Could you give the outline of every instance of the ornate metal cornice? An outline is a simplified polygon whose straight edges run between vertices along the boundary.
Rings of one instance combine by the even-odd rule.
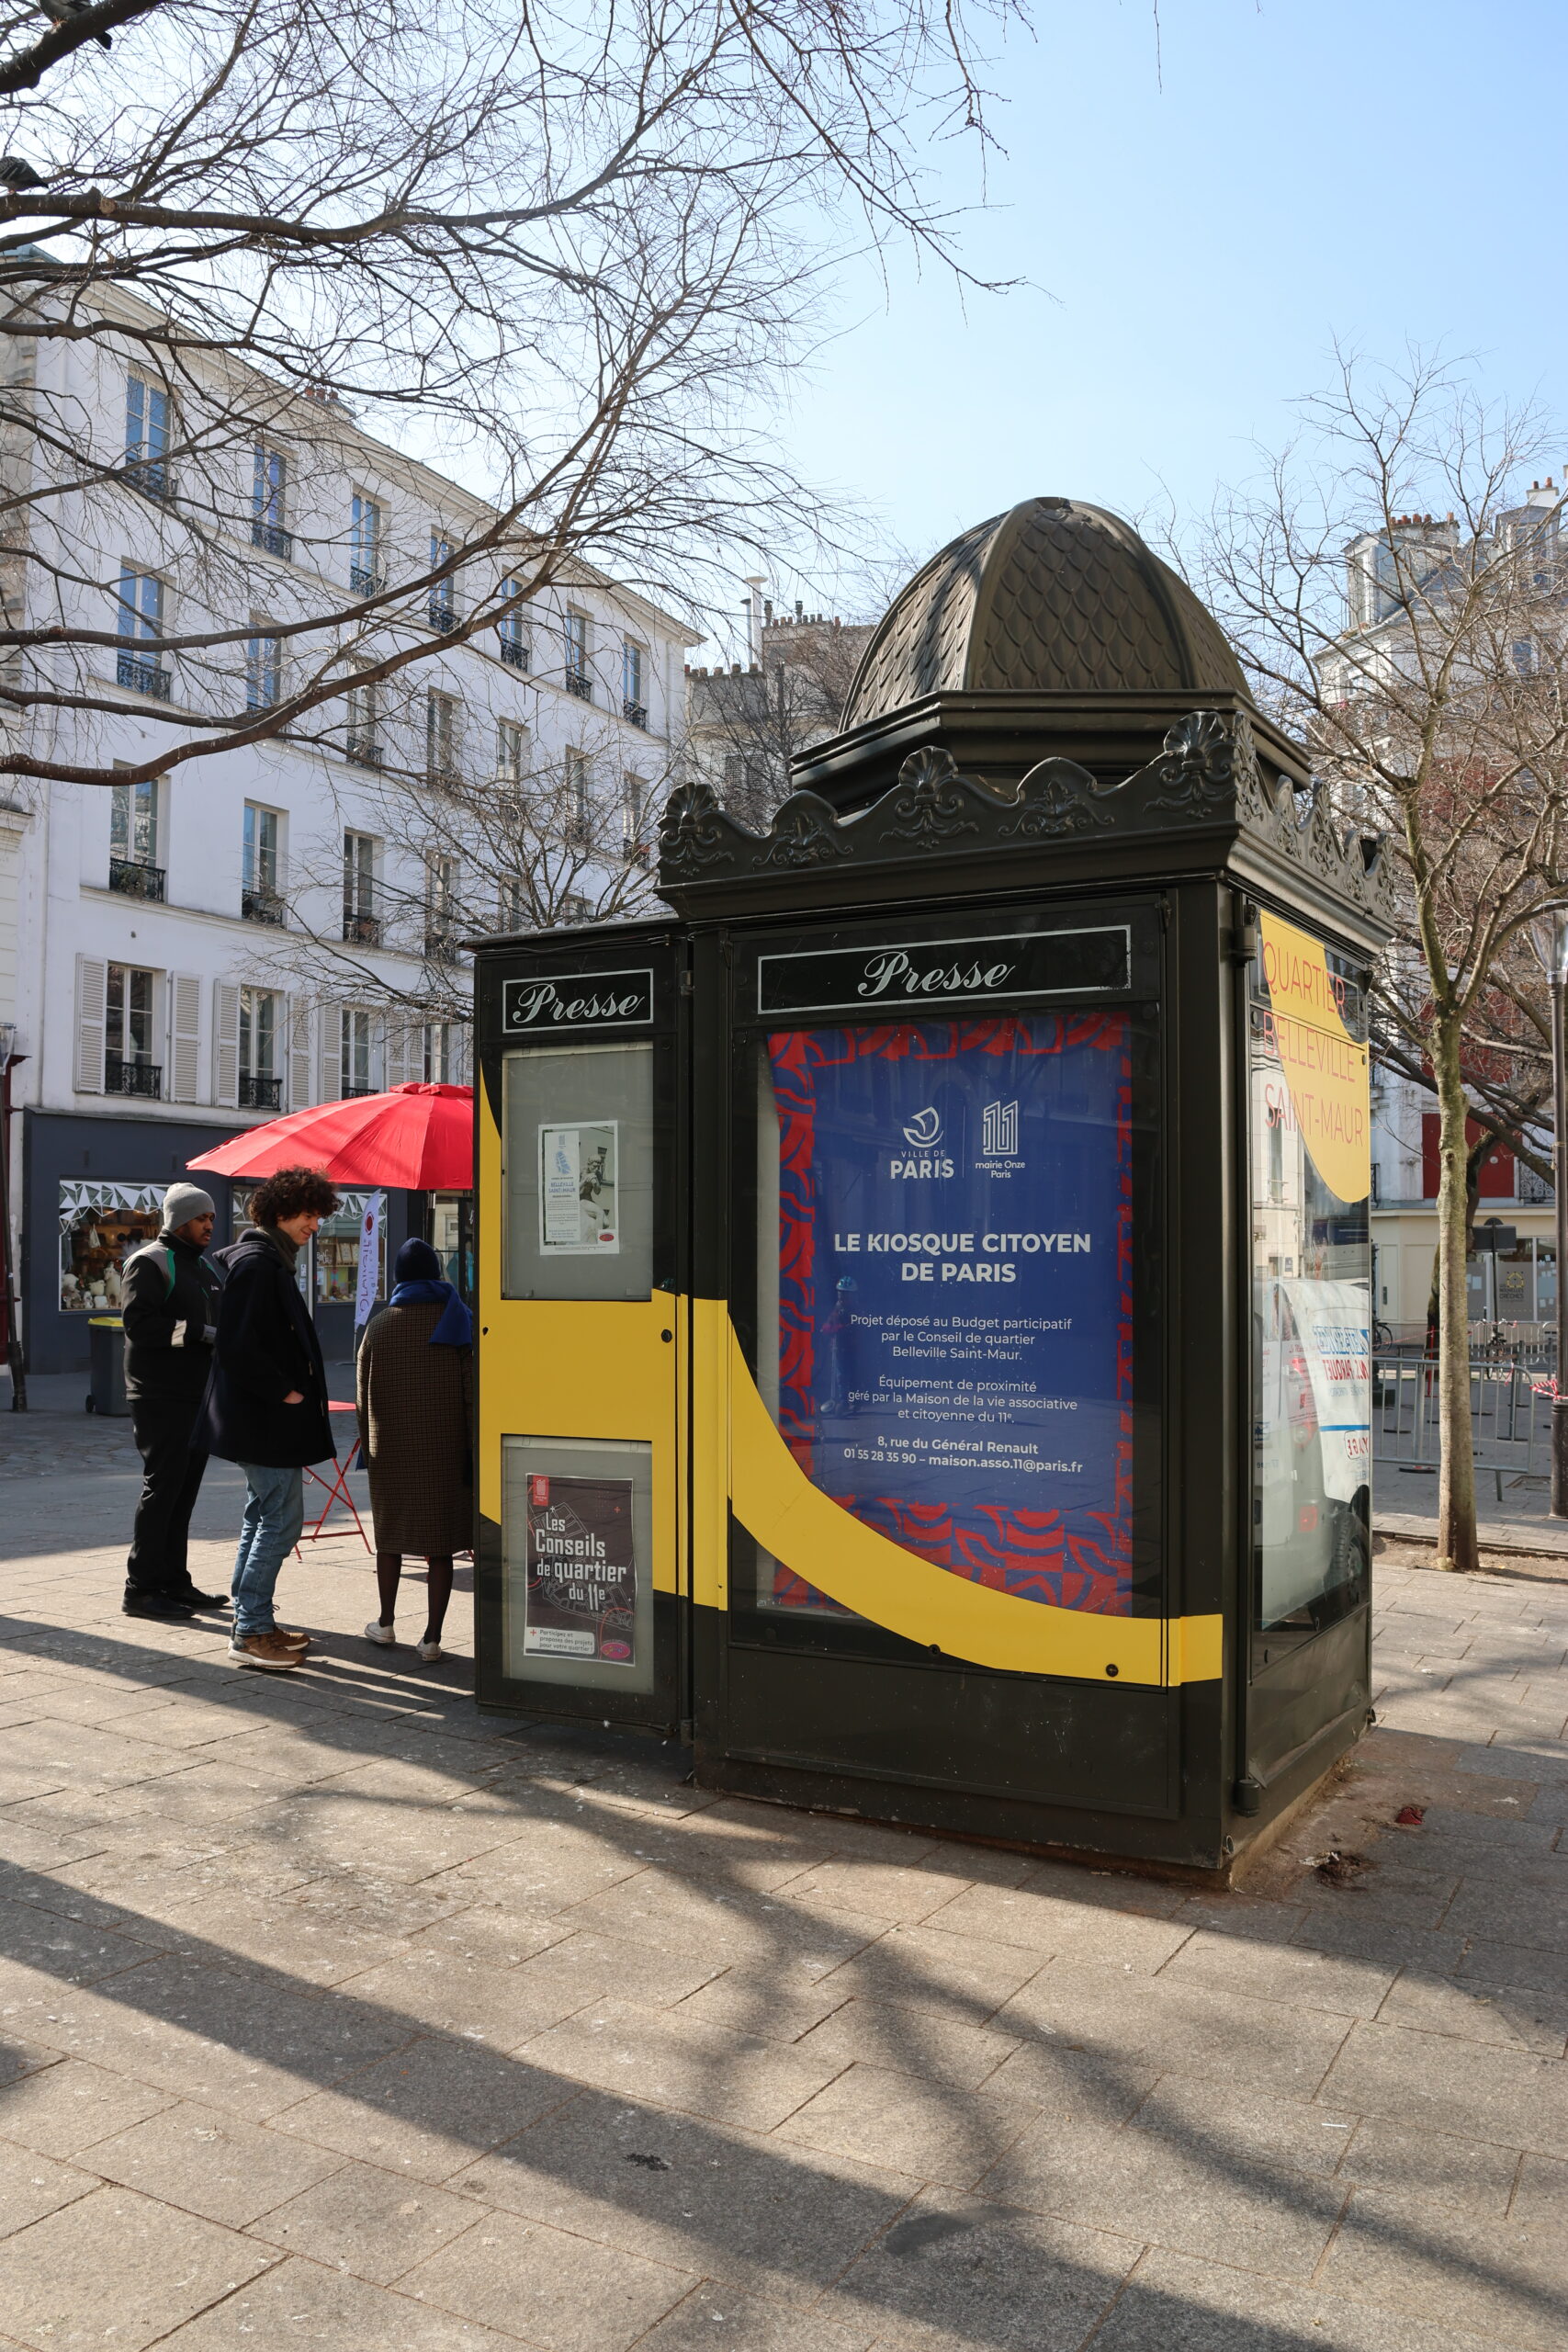
[[[1323,796],[1261,764],[1246,714],[1200,709],[1169,727],[1158,756],[1121,781],[1109,784],[1068,758],[1047,757],[1008,788],[961,773],[945,749],[924,747],[905,759],[892,788],[868,808],[843,818],[816,792],[797,791],[780,806],[766,834],[755,833],[725,812],[712,786],[699,781],[678,787],[667,805],[660,831],[660,887],[680,896],[694,886],[729,884],[784,872],[966,860],[978,854],[1181,834],[1198,827],[1238,836],[1297,870],[1299,876],[1382,921],[1392,911],[1392,888],[1380,841],[1337,828]]]

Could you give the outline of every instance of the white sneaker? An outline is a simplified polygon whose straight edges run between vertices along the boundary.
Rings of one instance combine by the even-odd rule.
[[[396,1641],[394,1627],[384,1626],[378,1621],[372,1621],[365,1627],[365,1636],[368,1641],[380,1645],[395,1645]]]
[[[439,1661],[445,1655],[438,1642],[423,1640],[417,1644],[417,1654],[421,1660],[427,1663]]]

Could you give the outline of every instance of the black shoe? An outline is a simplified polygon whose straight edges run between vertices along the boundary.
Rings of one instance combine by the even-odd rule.
[[[201,1592],[191,1583],[176,1590],[175,1597],[189,1610],[197,1611],[226,1609],[231,1605],[228,1594],[209,1594]]]
[[[183,1600],[169,1593],[128,1588],[122,1601],[123,1612],[135,1616],[183,1622],[188,1621],[192,1613],[190,1606]]]

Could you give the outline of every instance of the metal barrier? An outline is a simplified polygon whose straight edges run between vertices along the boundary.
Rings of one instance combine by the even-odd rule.
[[[1520,1350],[1517,1353],[1472,1355],[1469,1363],[1472,1424],[1476,1469],[1495,1476],[1497,1499],[1502,1501],[1504,1476],[1549,1479],[1551,1403],[1556,1391],[1554,1351]],[[1440,1458],[1437,1361],[1419,1352],[1377,1351],[1372,1358],[1373,1464],[1394,1472],[1436,1473]]]

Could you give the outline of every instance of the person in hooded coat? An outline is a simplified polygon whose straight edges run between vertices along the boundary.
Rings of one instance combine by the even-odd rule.
[[[427,1564],[427,1618],[417,1653],[426,1662],[441,1657],[440,1638],[453,1582],[453,1555],[473,1543],[472,1442],[472,1318],[450,1283],[442,1278],[441,1261],[428,1242],[411,1238],[397,1253],[392,1295],[367,1326],[357,1359],[356,1396],[360,1445],[368,1477],[375,1533],[380,1616],[366,1627],[367,1639],[382,1646],[394,1645],[396,1606],[404,1554],[423,1555]]]

